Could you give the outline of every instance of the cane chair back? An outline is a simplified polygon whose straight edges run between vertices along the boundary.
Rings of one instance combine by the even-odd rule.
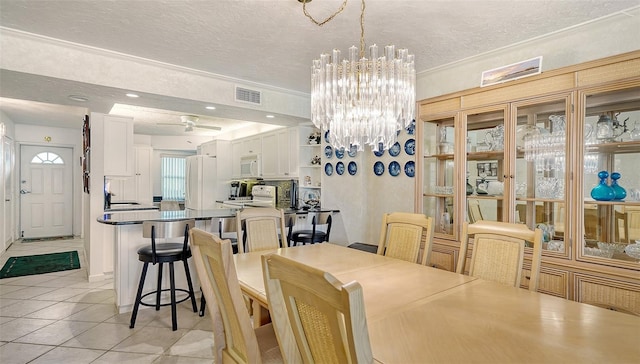
[[[237,212],[236,216],[236,220],[238,236],[238,249],[239,253],[273,249],[287,247],[287,237],[284,214],[283,210],[272,208],[246,208]]]
[[[422,214],[398,212],[388,214],[384,214],[382,220],[382,225],[377,253],[383,255],[425,265],[430,263],[433,233],[434,232],[433,219]]]
[[[473,238],[473,249],[470,261],[469,275],[516,287],[520,287],[523,265],[525,246],[525,242],[531,242],[533,246],[533,252],[528,290],[537,291],[542,243],[542,233],[541,229],[530,230],[523,224],[489,221],[479,221],[473,224],[464,223],[461,247],[457,267],[457,272],[462,274],[465,270],[465,264],[467,260],[467,252],[469,248],[469,240]]]
[[[267,254],[262,257],[262,261],[267,297],[270,304],[270,312],[283,357],[288,363],[373,363],[373,358],[369,338],[364,305],[362,287],[356,281],[343,284],[330,274],[276,254]]]

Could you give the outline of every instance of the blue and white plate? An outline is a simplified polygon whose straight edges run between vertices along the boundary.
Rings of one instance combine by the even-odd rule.
[[[324,150],[325,155],[327,159],[329,159],[331,158],[333,154],[333,150],[331,146],[326,146]]]
[[[350,148],[348,153],[349,157],[355,157],[357,153],[357,146],[353,145],[350,145]]]
[[[324,135],[325,142],[329,143],[329,132],[331,131],[327,130]]]
[[[413,135],[415,131],[415,120],[416,119],[412,120],[410,124],[405,128],[406,130],[409,135]]]
[[[389,149],[389,154],[394,157],[399,155],[401,150],[401,146],[400,146],[399,142],[395,142]]]
[[[336,149],[335,151],[335,155],[338,159],[342,159],[344,156],[344,149],[342,148],[340,149]]]
[[[333,173],[333,165],[330,163],[326,163],[325,166],[325,173],[327,176],[331,176]]]
[[[414,155],[415,153],[415,140],[413,139],[408,139],[405,143],[404,147],[405,151],[408,155]]]
[[[409,177],[414,177],[415,175],[415,165],[414,161],[409,161],[405,164],[404,168],[405,174]]]
[[[375,150],[373,152],[375,156],[380,157],[384,154],[384,150],[383,143],[379,143],[378,146],[379,147]]]
[[[355,175],[357,172],[357,166],[356,162],[352,161],[348,163],[348,171],[350,175]]]
[[[373,170],[375,175],[380,176],[384,174],[385,168],[384,163],[380,162],[382,161],[378,161],[374,163]]]
[[[345,167],[343,162],[341,161],[336,164],[336,173],[339,175],[343,175],[344,171],[345,171]]]
[[[390,175],[394,176],[394,177],[399,175],[401,171],[401,167],[399,163],[396,161],[392,161],[389,165],[388,167]]]

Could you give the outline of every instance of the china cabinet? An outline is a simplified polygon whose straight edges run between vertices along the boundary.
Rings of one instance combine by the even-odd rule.
[[[543,231],[543,261],[539,285],[542,292],[640,315],[640,170],[637,166],[640,155],[640,132],[634,129],[640,126],[640,51],[542,73],[536,76],[489,87],[472,89],[419,102],[418,149],[419,157],[416,190],[422,198],[416,199],[415,210],[435,218],[434,252],[431,264],[452,271],[457,260],[462,223],[481,219],[526,224],[530,229],[539,228]],[[605,188],[611,191],[601,195]]]

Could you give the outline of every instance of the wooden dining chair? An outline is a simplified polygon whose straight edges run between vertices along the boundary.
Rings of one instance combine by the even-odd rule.
[[[529,290],[537,291],[542,245],[542,231],[537,228],[533,231],[528,229],[524,224],[509,223],[483,220],[472,224],[464,222],[461,246],[457,266],[457,273],[464,274],[470,238],[473,238],[473,248],[470,261],[469,275],[516,287],[520,287],[523,266],[525,243],[527,241],[533,243],[533,249],[529,285]]]
[[[399,212],[395,212],[390,214],[384,213],[382,220],[382,224],[377,253],[386,256],[424,265],[429,264],[432,247],[432,241],[434,229],[433,223],[433,219],[422,214]]]
[[[195,228],[190,231],[194,261],[206,300],[209,313],[213,323],[214,347],[215,363],[283,363],[273,326],[269,324],[253,328],[241,291],[236,272],[230,240],[222,240],[208,232]]]
[[[287,363],[372,363],[373,359],[369,337],[361,284],[354,281],[344,285],[331,274],[275,254],[262,255],[263,273],[267,297],[274,326],[283,357]]]
[[[238,252],[240,253],[288,247],[287,246],[287,236],[283,209],[267,208],[258,207],[260,208],[246,208],[237,212],[236,217],[236,228],[238,235]]]

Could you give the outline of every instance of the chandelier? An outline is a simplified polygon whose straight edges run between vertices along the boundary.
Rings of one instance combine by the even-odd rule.
[[[323,130],[329,130],[329,143],[336,149],[355,147],[360,151],[364,150],[364,144],[370,145],[372,150],[388,149],[397,141],[397,132],[406,127],[414,119],[415,107],[415,73],[414,56],[408,53],[407,49],[397,49],[392,45],[385,46],[381,55],[376,44],[370,46],[368,57],[365,57],[364,26],[365,0],[362,0],[360,22],[361,31],[359,52],[355,46],[349,48],[347,58],[342,58],[340,50],[334,49],[331,54],[321,54],[320,58],[313,61],[311,81],[311,118],[314,125]],[[320,23],[306,11],[306,3],[311,0],[297,0],[303,3],[303,13],[314,23],[321,26],[331,20],[345,8],[347,0],[344,1],[339,10]]]

